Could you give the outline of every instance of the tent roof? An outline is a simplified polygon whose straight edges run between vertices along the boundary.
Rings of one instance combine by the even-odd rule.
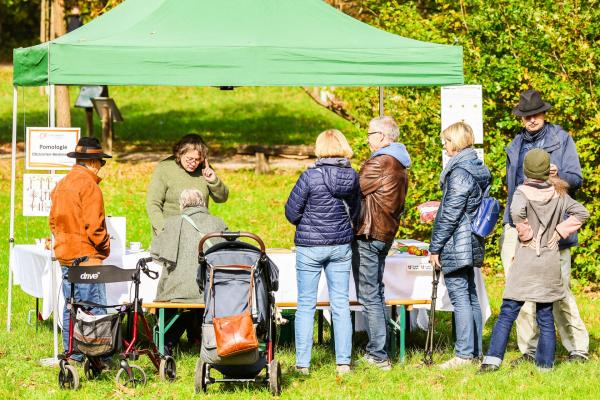
[[[14,84],[26,86],[54,84],[161,85],[202,86],[378,86],[450,85],[463,83],[462,47],[436,44],[409,39],[380,30],[352,18],[319,0],[128,0],[115,8],[78,29],[52,41],[31,47],[14,49]]]

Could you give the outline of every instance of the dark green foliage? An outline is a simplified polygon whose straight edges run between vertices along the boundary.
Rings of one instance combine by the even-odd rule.
[[[485,159],[494,177],[492,195],[505,200],[505,148],[520,127],[520,120],[510,113],[523,89],[536,88],[554,107],[547,113],[547,119],[564,127],[573,135],[579,152],[585,182],[577,197],[592,214],[590,221],[582,228],[580,236],[581,246],[575,250],[573,269],[579,279],[600,281],[598,248],[600,244],[600,198],[600,103],[600,81],[597,68],[600,60],[600,5],[598,1],[559,1],[506,0],[497,2],[465,0],[461,1],[410,1],[398,2],[362,1],[365,11],[359,17],[369,23],[396,34],[420,40],[462,45],[464,49],[465,84],[482,84],[484,96]],[[418,224],[416,204],[441,197],[436,179],[441,171],[440,114],[439,88],[386,88],[385,113],[396,117],[401,129],[401,139],[408,147],[414,160],[406,215],[398,236],[429,239],[431,226]],[[377,90],[370,89],[337,89],[336,94],[346,101],[351,112],[363,127],[377,112]],[[498,226],[496,234],[488,240],[486,263],[499,269],[499,236],[502,229]],[[365,157],[368,152],[364,143],[356,145],[357,153]]]

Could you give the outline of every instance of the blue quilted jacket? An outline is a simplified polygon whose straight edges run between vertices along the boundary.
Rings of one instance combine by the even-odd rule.
[[[318,160],[314,166],[302,173],[289,196],[285,208],[285,214],[288,221],[297,226],[294,241],[297,246],[317,246],[347,244],[353,240],[353,227],[357,222],[360,212],[360,190],[357,175],[346,158],[323,158]]]
[[[443,272],[450,273],[465,267],[481,267],[484,256],[484,239],[472,233],[469,220],[473,218],[483,198],[483,192],[491,181],[491,175],[488,169],[477,156],[472,147],[463,150],[453,157],[440,178],[443,191],[443,196],[435,221],[429,251],[434,254],[439,254]]]

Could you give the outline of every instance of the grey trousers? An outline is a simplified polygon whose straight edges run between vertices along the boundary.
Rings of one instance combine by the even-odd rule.
[[[589,335],[581,317],[574,297],[570,288],[571,258],[570,249],[560,250],[560,260],[562,279],[567,297],[553,304],[553,314],[562,344],[570,354],[577,354],[587,357],[589,349]],[[519,350],[524,354],[534,355],[539,336],[539,329],[536,322],[535,303],[525,302],[516,321],[517,338]],[[501,239],[501,257],[504,270],[506,276],[512,264],[518,244],[518,234],[515,228],[506,223]]]

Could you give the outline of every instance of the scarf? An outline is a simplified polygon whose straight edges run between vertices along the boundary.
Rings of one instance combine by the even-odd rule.
[[[523,141],[526,142],[531,143],[535,143],[543,140],[548,130],[548,124],[544,123],[543,127],[539,130],[535,132],[530,132],[526,129],[523,130]]]
[[[455,156],[451,157],[448,163],[441,173],[439,180],[440,187],[444,187],[443,186],[447,177],[454,168],[455,166],[464,161],[468,161],[477,159],[477,153],[471,146],[462,150],[457,154]]]

